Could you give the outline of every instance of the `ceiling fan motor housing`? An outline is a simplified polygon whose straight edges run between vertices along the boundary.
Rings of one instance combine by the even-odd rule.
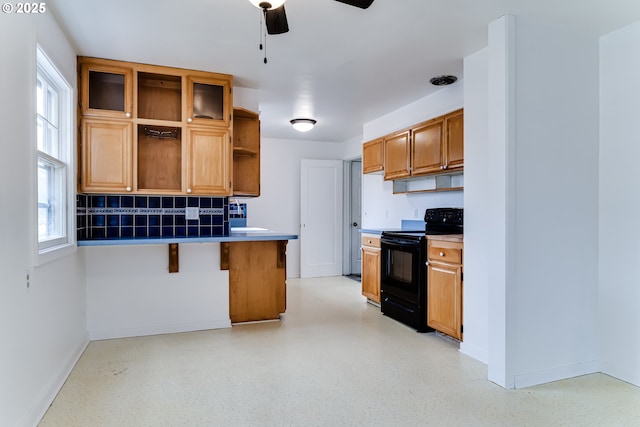
[[[352,6],[358,7],[363,9],[367,9],[373,2],[375,0],[335,0]]]

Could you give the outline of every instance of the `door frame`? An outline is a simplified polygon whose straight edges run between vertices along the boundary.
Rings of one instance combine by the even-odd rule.
[[[308,159],[301,159],[301,165],[300,169],[301,177],[300,210],[300,278],[315,277],[336,276],[341,273],[344,256],[343,249],[343,230],[341,226],[344,222],[342,217],[344,210],[344,185],[343,180],[344,162],[339,159],[332,160]],[[334,174],[333,198],[331,198],[332,208],[331,225],[333,236],[322,235],[323,243],[330,243],[333,250],[333,257],[330,263],[313,263],[309,262],[314,245],[309,239],[315,237],[313,233],[318,231],[318,224],[313,222],[314,215],[318,210],[310,209],[309,205],[312,195],[316,191],[307,191],[310,184],[308,171],[314,168],[333,168]]]
[[[351,234],[351,219],[352,197],[351,167],[353,162],[362,162],[362,157],[357,157],[349,160],[345,160],[343,166],[343,196],[344,194],[343,204],[343,275],[348,275],[352,273],[351,268],[351,249],[353,244],[360,246],[361,242],[359,238],[357,242],[353,242]],[[358,227],[361,228],[361,223]]]

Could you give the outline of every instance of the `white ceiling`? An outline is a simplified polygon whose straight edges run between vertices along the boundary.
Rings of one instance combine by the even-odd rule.
[[[640,0],[376,0],[369,9],[363,10],[331,0],[286,0],[286,9],[290,32],[280,35],[267,36],[268,65],[263,63],[263,53],[258,50],[260,11],[247,0],[53,0],[46,3],[82,55],[234,74],[235,86],[259,89],[262,137],[342,142],[362,134],[363,124],[439,89],[429,84],[430,77],[449,73],[463,79],[462,58],[487,45],[487,24],[506,13],[540,15],[552,22],[572,30],[601,35],[640,19]],[[298,117],[312,117],[319,122],[312,131],[302,134],[290,129],[289,120]]]

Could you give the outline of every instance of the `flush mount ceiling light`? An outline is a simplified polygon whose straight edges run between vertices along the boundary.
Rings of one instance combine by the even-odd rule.
[[[457,77],[456,76],[448,75],[444,75],[442,76],[434,77],[430,79],[430,83],[437,86],[444,86],[452,84],[456,82],[457,81]]]
[[[311,119],[297,118],[299,119],[294,119],[290,121],[290,122],[294,128],[295,129],[301,132],[306,132],[312,129],[316,123],[316,120]]]

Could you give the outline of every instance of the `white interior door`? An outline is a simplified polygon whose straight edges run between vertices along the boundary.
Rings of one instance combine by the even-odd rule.
[[[302,159],[301,164],[301,192],[300,273],[301,277],[313,277],[334,276],[342,274],[342,226],[343,202],[343,162],[339,160],[314,160]]]

